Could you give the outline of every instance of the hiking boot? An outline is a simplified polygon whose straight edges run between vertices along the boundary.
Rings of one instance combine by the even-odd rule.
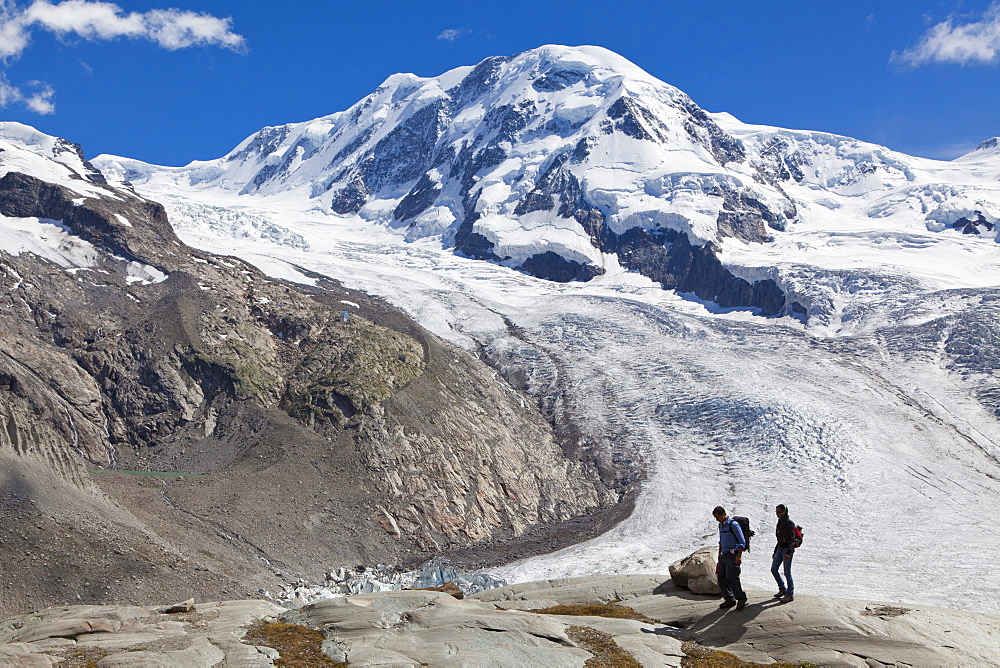
[[[775,594],[771,597],[777,599],[785,597],[788,593],[785,591],[780,591]]]
[[[794,600],[794,597],[792,593],[787,593],[783,596],[783,600],[786,602],[790,602]]]
[[[736,610],[739,611],[743,610],[746,606],[747,604],[747,600],[748,599],[744,598],[738,601],[736,605]]]
[[[720,609],[724,609],[732,607],[738,604],[735,599],[725,599],[719,606]]]

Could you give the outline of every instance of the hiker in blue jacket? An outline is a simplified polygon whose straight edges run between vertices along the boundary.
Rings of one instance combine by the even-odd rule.
[[[791,570],[795,546],[795,526],[788,516],[788,508],[784,504],[780,504],[775,507],[775,512],[778,519],[776,527],[776,538],[777,542],[773,554],[771,572],[777,583],[779,591],[773,597],[791,602],[794,598],[794,587]],[[779,573],[779,569],[783,564],[785,582]]]
[[[717,574],[718,583],[724,600],[719,607],[723,609],[731,607],[735,605],[737,610],[745,609],[747,599],[740,582],[742,553],[746,547],[746,541],[743,534],[742,529],[738,523],[729,518],[723,506],[717,506],[713,511],[713,516],[719,524],[719,550]]]

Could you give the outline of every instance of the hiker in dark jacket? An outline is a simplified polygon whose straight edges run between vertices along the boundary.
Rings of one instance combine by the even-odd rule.
[[[713,511],[713,516],[719,524],[719,546],[717,576],[719,586],[724,599],[719,608],[728,608],[735,605],[737,610],[743,610],[746,606],[747,597],[742,589],[740,579],[742,554],[747,545],[740,524],[729,518],[723,507],[717,506]]]
[[[794,552],[795,526],[788,516],[788,508],[783,504],[778,504],[775,509],[777,518],[776,533],[777,542],[773,554],[771,572],[778,585],[779,590],[773,598],[782,598],[787,601],[793,601],[794,587],[791,571]],[[785,580],[784,582],[778,570],[783,565]]]

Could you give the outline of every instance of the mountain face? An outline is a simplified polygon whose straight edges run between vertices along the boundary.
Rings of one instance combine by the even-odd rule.
[[[722,306],[754,306],[766,314],[808,314],[812,308],[807,295],[792,294],[779,273],[732,266],[725,249],[769,246],[833,211],[856,220],[889,218],[900,226],[946,233],[956,231],[995,240],[1000,206],[1000,160],[989,142],[959,161],[944,163],[905,156],[881,147],[834,135],[745,125],[725,114],[709,114],[678,89],[657,80],[619,56],[600,48],[546,46],[509,57],[496,57],[428,79],[400,73],[346,111],[307,122],[267,128],[251,136],[223,158],[178,169],[155,168],[132,160],[104,157],[97,160],[105,174],[140,186],[166,177],[198,190],[219,190],[301,205],[398,229],[408,240],[435,236],[458,253],[498,263],[555,281],[587,280],[620,266]]]
[[[0,608],[10,612],[70,600],[139,600],[177,590],[247,595],[293,576],[317,577],[330,564],[404,561],[422,553],[465,548],[467,555],[496,540],[552,541],[544,527],[591,515],[598,525],[624,489],[614,465],[562,449],[549,424],[486,365],[430,334],[387,304],[321,279],[312,288],[271,279],[241,260],[197,251],[178,241],[162,207],[125,187],[111,187],[75,145],[12,123],[0,124],[0,472],[0,558],[17,576],[0,582]]]
[[[167,207],[179,235],[199,248],[224,248],[279,275],[319,273],[383,296],[433,331],[478,353],[515,387],[536,398],[547,415],[568,415],[567,452],[599,453],[644,478],[630,516],[594,540],[503,567],[500,576],[520,581],[612,572],[651,572],[705,545],[713,531],[707,511],[718,502],[768,526],[776,503],[789,504],[812,538],[800,562],[816,591],[995,610],[999,587],[970,574],[987,572],[1000,543],[987,512],[1000,492],[1000,318],[997,141],[950,162],[919,159],[846,137],[744,124],[728,115],[703,112],[680,93],[602,49],[547,47],[427,79],[399,76],[345,113],[261,132],[221,159],[170,170],[110,156],[93,160],[111,183],[125,182]],[[968,569],[945,578],[913,578],[914,573],[937,573],[957,544],[983,547],[966,553]],[[745,561],[747,582],[770,586],[767,562]],[[757,304],[757,314],[716,308],[728,304]],[[665,294],[657,284],[713,301]],[[888,530],[902,518],[917,533]]]

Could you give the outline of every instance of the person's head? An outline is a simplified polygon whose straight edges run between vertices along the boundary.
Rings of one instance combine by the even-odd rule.
[[[788,510],[787,506],[783,504],[780,504],[775,507],[776,516],[780,518],[788,516]]]
[[[727,515],[725,509],[721,506],[716,506],[712,512],[714,518],[719,522],[723,522],[727,519]]]

